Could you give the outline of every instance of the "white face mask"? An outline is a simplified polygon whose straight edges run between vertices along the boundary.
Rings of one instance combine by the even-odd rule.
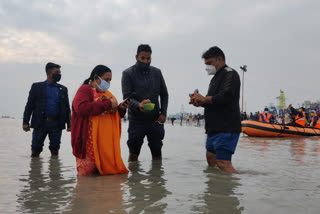
[[[215,66],[211,65],[206,65],[206,70],[209,76],[210,75],[215,75],[217,71]]]

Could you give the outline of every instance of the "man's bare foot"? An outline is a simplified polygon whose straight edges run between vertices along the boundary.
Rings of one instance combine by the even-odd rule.
[[[229,173],[234,174],[232,173],[237,174],[238,172],[233,168],[232,163],[231,161],[221,160],[217,160],[217,166],[222,170]]]
[[[208,165],[212,167],[216,166],[216,155],[215,154],[210,152],[206,152],[206,156]]]

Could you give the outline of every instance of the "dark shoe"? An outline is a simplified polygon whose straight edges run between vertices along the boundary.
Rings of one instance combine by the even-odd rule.
[[[58,156],[59,152],[58,150],[52,149],[50,151],[52,156]]]
[[[32,151],[31,157],[39,157],[39,156],[41,152]]]

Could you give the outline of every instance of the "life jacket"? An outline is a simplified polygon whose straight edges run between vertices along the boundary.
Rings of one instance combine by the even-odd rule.
[[[302,126],[302,127],[306,127],[306,118],[305,113],[306,112],[302,111],[303,116],[301,118],[298,113],[295,118],[295,123],[296,123]]]
[[[260,114],[259,121],[262,122],[264,122],[269,123],[270,121],[270,113],[261,112],[263,113]],[[262,117],[263,115],[264,120],[265,121],[263,121]]]
[[[311,127],[318,129],[320,129],[320,117],[318,117],[318,121],[317,119],[315,126],[313,127],[314,120],[315,116],[313,117],[312,118],[310,125],[311,123]]]

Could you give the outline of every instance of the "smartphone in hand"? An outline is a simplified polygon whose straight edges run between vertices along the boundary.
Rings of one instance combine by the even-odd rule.
[[[127,104],[130,102],[130,98],[126,98],[128,99],[124,99],[126,100],[122,103]]]
[[[125,99],[124,104],[128,104],[131,100],[131,97],[132,99],[135,95],[135,92],[132,93]]]
[[[194,93],[199,93],[199,90],[197,89],[195,89],[193,93],[189,93],[190,98]]]

